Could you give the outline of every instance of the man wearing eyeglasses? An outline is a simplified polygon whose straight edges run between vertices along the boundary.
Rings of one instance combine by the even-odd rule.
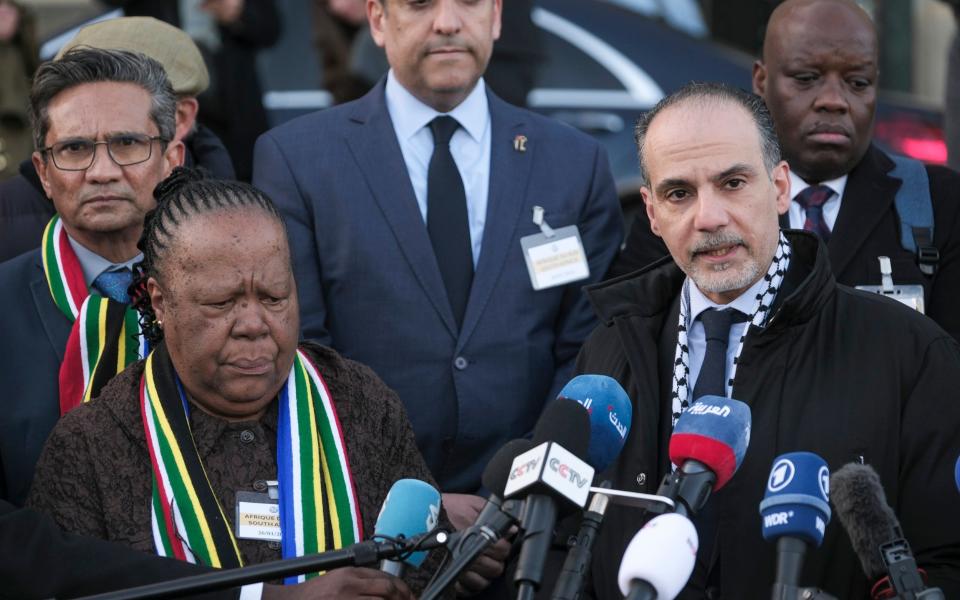
[[[174,140],[176,98],[162,66],[144,55],[124,51],[78,48],[38,69],[31,92],[31,113],[36,149],[32,159],[44,189],[58,211],[45,230],[40,248],[0,265],[0,385],[3,412],[0,416],[0,498],[20,504],[28,491],[36,459],[52,426],[62,414],[93,396],[114,374],[144,354],[135,315],[128,307],[132,265],[141,258],[137,246],[146,213],[154,206],[153,187],[183,161],[183,144]]]

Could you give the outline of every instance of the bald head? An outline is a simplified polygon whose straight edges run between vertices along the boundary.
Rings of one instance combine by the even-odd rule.
[[[792,170],[811,183],[818,183],[845,175],[856,166],[867,150],[872,134],[878,72],[878,49],[876,29],[869,16],[853,0],[787,0],[775,10],[768,24],[763,50],[763,58],[755,63],[753,75],[754,91],[764,98],[773,117],[784,155]]]

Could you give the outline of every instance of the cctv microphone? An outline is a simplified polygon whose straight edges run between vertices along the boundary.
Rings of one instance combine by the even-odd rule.
[[[385,499],[375,525],[375,537],[394,539],[402,538],[409,539],[432,531],[438,524],[441,502],[440,492],[425,482],[414,479],[401,479],[394,483]],[[418,568],[427,557],[427,552],[420,551],[409,554],[401,559],[386,559],[381,562],[381,571],[401,578],[406,564]]]
[[[682,413],[675,426],[669,444],[669,457],[678,468],[665,477],[657,493],[676,502],[675,511],[686,516],[696,516],[705,504],[711,492],[718,491],[730,480],[741,464],[749,444],[751,420],[751,411],[745,403],[732,399],[716,396],[704,396]],[[661,504],[651,507],[650,511],[655,513],[667,511],[666,505]]]
[[[594,472],[593,468],[583,460],[588,451],[590,434],[590,418],[584,407],[577,403],[561,399],[549,403],[534,430],[533,448],[515,458],[504,492],[504,499],[525,499],[521,525],[523,530],[522,545],[518,559],[514,579],[518,589],[518,599],[532,598],[541,584],[544,565],[553,534],[553,528],[562,509],[583,508],[586,503]]]
[[[871,466],[851,463],[844,466],[832,475],[830,485],[832,498],[837,516],[847,532],[853,547],[869,580],[876,581],[871,591],[873,600],[892,598],[904,600],[939,600],[945,597],[939,588],[927,588],[893,510],[887,504],[884,491],[876,471]]]
[[[590,443],[587,456],[588,463],[598,472],[604,471],[618,456],[624,445],[632,424],[632,404],[627,394],[619,383],[609,376],[592,374],[577,375],[567,383],[558,395],[558,399],[563,398],[575,401],[585,407],[590,417]]]
[[[809,452],[794,452],[781,455],[774,460],[768,479],[765,494],[759,508],[762,519],[762,534],[765,540],[777,542],[777,564],[772,596],[773,600],[792,600],[801,597],[798,587],[805,553],[808,545],[819,547],[822,543],[831,514],[829,503],[829,469],[825,461],[817,455]]]
[[[667,513],[653,518],[640,529],[626,548],[619,570],[618,581],[621,593],[629,600],[672,600],[681,592],[692,574],[698,549],[698,536],[695,527],[687,517],[677,513]]]

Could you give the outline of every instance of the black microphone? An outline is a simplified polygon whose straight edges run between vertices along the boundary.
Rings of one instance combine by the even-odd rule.
[[[525,502],[521,524],[523,531],[522,544],[514,577],[518,590],[518,599],[532,598],[541,585],[543,569],[553,536],[553,530],[561,509],[582,508],[586,503],[594,470],[583,459],[587,454],[590,438],[590,418],[585,407],[575,402],[561,399],[552,402],[547,406],[534,431],[533,442],[536,447],[516,457],[504,491],[505,499],[522,498]]]
[[[592,558],[592,548],[598,535],[607,508],[611,499],[604,493],[595,491],[588,509],[583,515],[580,527],[574,542],[567,555],[556,581],[552,596],[553,600],[575,600],[580,597],[583,586]],[[599,487],[608,489],[612,485],[610,481],[603,481]]]
[[[927,588],[908,543],[904,537],[898,519],[887,503],[882,485],[876,472],[871,466],[849,462],[830,477],[831,496],[838,518],[843,525],[868,579],[876,582],[871,591],[872,600],[896,598],[902,600],[941,600],[945,597],[939,588]]]

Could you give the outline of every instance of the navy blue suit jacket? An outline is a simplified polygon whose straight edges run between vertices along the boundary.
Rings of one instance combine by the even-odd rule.
[[[2,320],[0,344],[0,401],[3,405],[0,426],[0,497],[19,505],[25,500],[33,475],[34,467],[47,437],[59,417],[59,369],[72,324],[54,303],[43,269],[41,251],[37,249],[0,264],[0,313]]]
[[[295,119],[261,136],[255,148],[254,183],[269,195],[286,218],[299,294],[303,334],[373,368],[397,392],[407,408],[421,452],[444,491],[476,491],[488,458],[507,441],[530,432],[547,400],[553,398],[568,379],[577,350],[596,322],[580,288],[604,275],[622,240],[622,217],[606,155],[597,142],[575,129],[510,105],[488,92],[492,129],[489,204],[482,245],[462,328],[457,327],[386,105],[383,81],[360,100]],[[544,206],[547,223],[554,227],[578,224],[590,265],[591,279],[540,291],[532,290],[519,239],[540,230],[532,221],[532,206]],[[527,136],[526,151],[514,149],[517,135]]]

